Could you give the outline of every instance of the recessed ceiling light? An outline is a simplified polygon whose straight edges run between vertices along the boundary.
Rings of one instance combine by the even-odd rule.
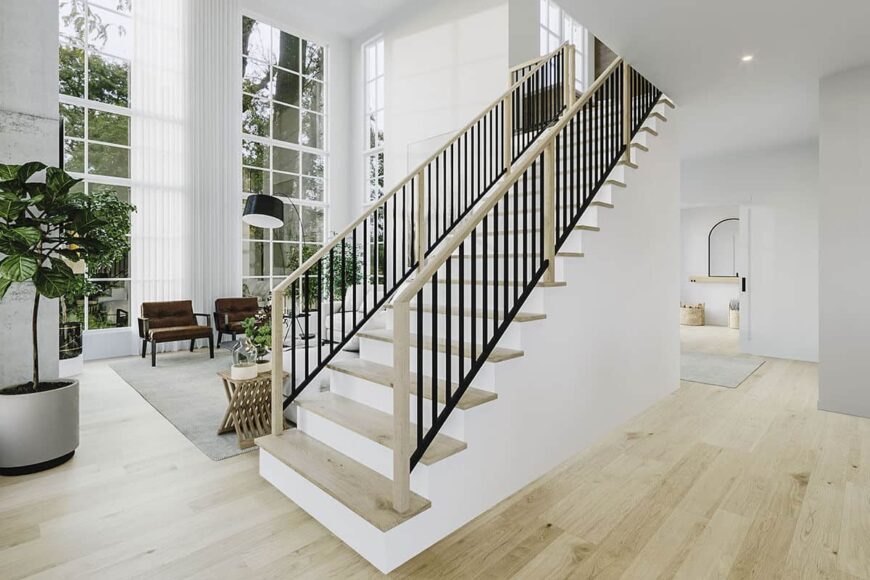
[[[754,56],[750,54],[746,54],[748,55],[745,55],[741,58],[742,62],[751,62],[754,58]]]

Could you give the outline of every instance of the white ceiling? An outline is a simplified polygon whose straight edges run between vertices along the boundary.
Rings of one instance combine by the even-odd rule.
[[[782,143],[813,139],[818,135],[818,85],[820,77],[870,62],[870,0],[562,0],[562,5],[608,45],[669,94],[680,107],[684,158],[707,156],[724,152],[758,149]],[[756,56],[752,63],[740,62],[744,53]]]
[[[353,38],[373,27],[378,23],[389,18],[397,9],[415,0],[292,0],[288,3],[284,0],[278,0],[302,11],[306,20],[321,23],[330,31],[346,37]]]

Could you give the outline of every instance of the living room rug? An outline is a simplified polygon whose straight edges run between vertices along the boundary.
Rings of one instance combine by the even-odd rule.
[[[741,355],[735,356],[726,356],[697,352],[682,352],[681,357],[681,380],[731,388],[736,388],[763,364],[764,360],[759,358]]]
[[[185,351],[158,354],[157,367],[151,367],[150,355],[144,359],[137,357],[126,358],[108,365],[210,459],[217,461],[253,450],[255,447],[243,450],[239,448],[235,431],[218,436],[217,431],[227,409],[227,401],[221,380],[216,373],[231,366],[231,355],[226,349],[215,349],[215,359],[209,359],[207,350],[199,349],[193,352]]]

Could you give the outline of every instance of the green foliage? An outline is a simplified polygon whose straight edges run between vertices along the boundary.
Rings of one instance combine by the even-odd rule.
[[[129,250],[130,212],[136,209],[109,191],[96,189],[87,194],[74,187],[80,182],[60,169],[36,162],[22,165],[0,165],[0,253],[6,254],[0,263],[0,300],[13,282],[32,282],[37,290],[37,305],[39,296],[50,298],[80,294],[84,289],[83,277],[75,275],[68,263],[83,260],[94,269],[104,268],[125,257]],[[45,170],[45,182],[30,182],[33,175]],[[35,367],[33,377],[39,377]]]
[[[242,326],[247,336],[257,348],[258,362],[261,362],[265,355],[271,345],[271,309],[268,307],[263,307],[254,317],[250,317],[242,321]]]

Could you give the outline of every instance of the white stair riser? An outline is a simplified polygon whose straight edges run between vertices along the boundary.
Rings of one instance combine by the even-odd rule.
[[[471,264],[473,261],[477,272],[482,272],[485,263],[489,272],[492,272],[497,262],[498,273],[500,279],[514,280],[514,274],[512,255],[508,255],[508,266],[507,275],[505,275],[504,256],[502,255],[496,258],[479,258],[472,260],[467,255],[464,260],[465,264],[464,269],[467,276],[471,269]],[[564,267],[564,258],[556,257],[556,267],[557,279],[561,279],[560,275],[563,271]],[[452,267],[452,272],[458,274],[458,269],[459,259],[456,258]],[[519,271],[519,277],[522,278],[522,271]]]
[[[457,315],[446,316],[446,314],[438,314],[434,316],[439,338],[446,338],[447,320],[450,319],[451,333],[451,340],[458,341],[460,337],[459,333],[460,323],[463,327],[463,334],[462,339],[466,342],[470,342],[472,335],[472,327],[474,327],[475,336],[479,340],[483,335],[484,318],[469,315],[461,318]],[[517,324],[511,324],[499,342],[501,347],[522,349],[522,333],[521,326]],[[433,327],[433,313],[423,311],[423,331],[425,335],[431,336]],[[412,310],[409,328],[413,334],[417,332],[417,312]],[[487,322],[487,336],[492,336],[494,320],[488,317]],[[387,328],[393,328],[391,319]],[[500,308],[498,313],[503,313],[504,309]]]
[[[333,393],[343,396],[386,413],[393,414],[393,389],[389,387],[347,374],[333,371],[330,389]],[[460,409],[455,408],[439,432],[456,439],[465,440],[465,428],[466,412]],[[424,427],[431,426],[431,400],[424,398]],[[409,405],[412,421],[416,423],[417,413],[417,397],[411,393]],[[444,405],[438,404],[439,413],[444,410]]]
[[[510,256],[514,255],[515,249],[513,238],[509,237],[507,242],[500,238],[494,240],[491,235],[489,237],[486,255],[502,255],[506,253]],[[572,252],[583,252],[583,235],[594,232],[575,230],[572,234],[566,246],[561,247],[561,251]],[[527,243],[528,259],[528,271],[532,272],[532,263],[537,264],[537,257],[533,263],[532,258],[536,256],[532,251],[538,252],[541,245],[540,240],[540,232],[536,232],[537,236],[534,249],[529,238]],[[516,252],[521,256],[525,256],[521,237],[517,237]],[[477,247],[478,254],[483,255],[483,249],[482,238],[478,238]],[[458,272],[453,265],[451,269],[451,279],[458,280]],[[519,265],[521,274],[518,278],[522,279],[523,261]],[[439,278],[443,278],[446,272],[439,273]],[[477,273],[477,279],[481,280],[481,274]],[[471,275],[466,273],[467,278]],[[470,248],[466,255],[470,253]]]
[[[598,135],[591,135],[591,138],[587,140],[587,136],[582,132],[575,134],[572,139],[565,140],[568,144],[572,143],[576,146],[579,144],[593,143],[597,144],[601,137]],[[654,137],[647,131],[639,130],[632,139],[632,143],[648,146],[647,138]],[[608,137],[612,135],[611,131],[606,131],[603,137]],[[622,147],[621,133],[619,133],[620,137],[618,144],[618,147]],[[609,141],[605,146],[612,146]]]
[[[448,284],[438,284],[438,298],[437,303],[439,307],[446,306],[448,292],[451,297],[451,307],[458,307],[460,294],[463,298],[463,307],[477,309],[492,309],[495,303],[495,294],[498,293],[498,302],[501,308],[504,308],[505,285],[484,285],[481,281],[481,274],[478,274],[477,284],[473,286],[469,284],[461,285],[455,282],[456,275],[454,275],[454,283]],[[518,287],[509,281],[507,286],[508,302],[512,307],[515,302],[514,298],[519,296],[523,293],[522,281]],[[428,294],[424,303],[433,303]],[[533,310],[529,307],[524,307],[525,310]],[[486,304],[484,304],[484,296],[486,296]],[[531,271],[528,278],[531,279]],[[518,278],[522,280],[522,275]]]
[[[604,183],[600,188],[594,197],[595,200],[607,203],[613,203],[614,191],[622,191],[627,188],[611,184]],[[513,228],[513,205],[512,201],[508,211],[509,221],[509,230]],[[499,226],[500,232],[503,228],[503,213],[500,207],[499,216]],[[540,196],[535,201],[536,205],[535,210],[540,216],[541,207],[540,206]],[[522,198],[519,199],[518,209],[520,214],[525,213],[522,203]],[[527,207],[527,213],[532,213],[532,208],[530,200]],[[582,187],[576,196],[577,200],[582,194]],[[561,186],[557,184],[557,192],[561,193]],[[573,184],[569,185],[571,192],[574,189]],[[534,219],[538,220],[541,218],[537,217]],[[627,183],[623,180],[622,183]]]
[[[393,366],[393,347],[392,343],[369,339],[362,337],[360,342],[361,346],[360,353],[361,358],[389,366]],[[471,386],[482,390],[495,391],[495,366],[502,363],[495,363],[485,362]],[[423,349],[423,375],[432,376],[432,351]],[[445,378],[446,370],[446,353],[438,352],[437,357],[438,378]],[[455,354],[451,354],[451,373],[455,382],[459,369],[459,357]],[[412,372],[417,372],[417,351],[416,347],[409,348],[411,368]],[[465,362],[466,371],[471,365],[471,359],[466,357]]]
[[[391,448],[384,446],[337,423],[301,407],[297,411],[298,422],[297,428],[339,452],[383,475],[392,479],[392,472],[393,452]],[[421,463],[411,472],[411,488],[413,492],[428,498],[429,494],[429,467]]]

